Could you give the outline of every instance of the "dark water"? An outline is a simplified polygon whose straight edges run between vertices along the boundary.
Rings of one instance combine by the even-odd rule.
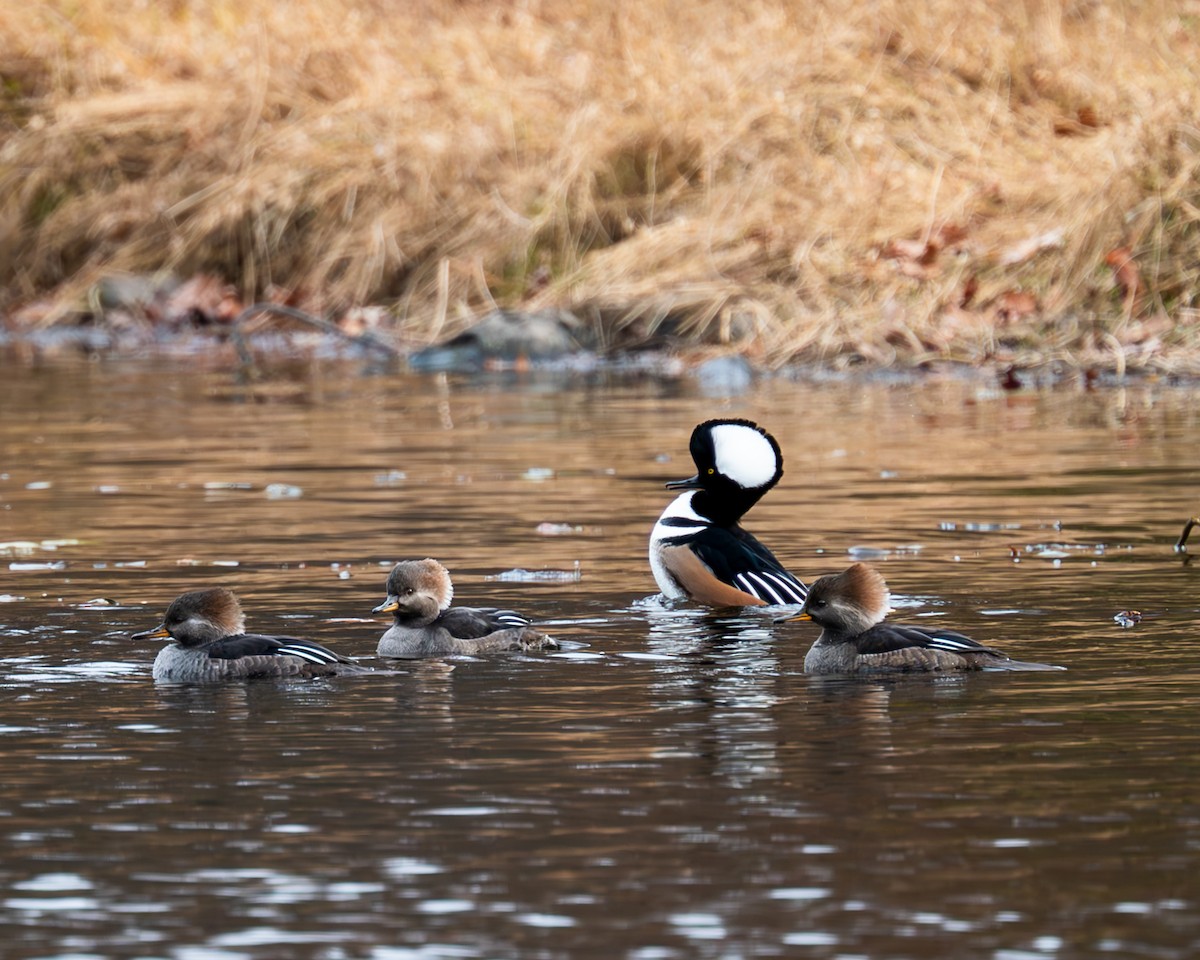
[[[2,370],[0,681],[0,953],[7,958],[561,958],[994,958],[1191,957],[1200,953],[1200,573],[1170,548],[1185,518],[1196,513],[1200,396],[1178,387],[998,393],[975,384],[766,383],[739,399],[704,397],[692,383],[628,378],[503,378],[463,381],[362,374],[349,362],[279,368],[252,390],[221,371],[181,362],[7,363]],[[1065,664],[1068,673],[886,681],[813,680],[801,672],[811,631],[761,615],[719,616],[659,603],[645,557],[647,531],[670,496],[661,482],[691,474],[686,441],[694,423],[716,414],[754,417],[774,430],[788,458],[784,480],[746,523],[806,580],[865,556],[882,566],[902,617],[940,619],[1022,658]],[[560,654],[404,664],[396,675],[202,688],[155,687],[148,672],[157,647],[126,638],[155,624],[176,593],[218,582],[240,590],[253,629],[308,635],[347,653],[369,656],[385,624],[369,619],[391,561],[431,554],[452,568],[459,602],[508,604],[545,619],[574,647]],[[1125,609],[1144,615],[1128,629],[1112,619]]]

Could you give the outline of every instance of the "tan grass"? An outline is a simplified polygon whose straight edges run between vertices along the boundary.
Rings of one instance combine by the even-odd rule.
[[[696,343],[733,342],[773,362],[858,355],[872,360],[1106,355],[1117,346],[1126,362],[1183,370],[1197,338],[1200,3],[1001,0],[724,2],[558,0],[422,2],[80,0],[6,5],[0,15],[0,278],[10,308],[51,291],[60,305],[82,303],[84,290],[110,272],[211,271],[235,283],[249,301],[275,283],[323,311],[376,301],[395,307],[403,336],[421,341],[491,304],[571,307],[614,338],[623,325],[681,330]],[[1104,256],[1130,247],[1144,290],[1127,300]],[[1027,292],[1033,308],[1011,308]]]

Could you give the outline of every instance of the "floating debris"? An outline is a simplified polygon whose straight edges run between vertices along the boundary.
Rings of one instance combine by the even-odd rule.
[[[1031,557],[1037,557],[1043,559],[1056,559],[1060,560],[1071,556],[1070,552],[1056,545],[1036,544],[1038,545],[1028,545],[1024,548],[1024,552]]]
[[[148,565],[146,560],[137,560],[139,561],[117,562],[113,565],[118,568],[144,568]]]
[[[920,552],[924,547],[920,544],[904,544],[891,547],[873,547],[858,545],[852,546],[847,549],[847,553],[852,557],[859,560],[881,559],[893,555],[914,555]]]
[[[81,542],[76,539],[48,539],[37,541],[29,541],[19,540],[0,542],[0,556],[29,556],[39,551],[56,551],[59,547],[77,545]]]
[[[0,603],[11,603],[24,601],[26,599],[24,596],[8,594],[0,594]]]
[[[25,484],[25,490],[46,490],[52,488],[53,484],[51,481],[33,481]]]
[[[1139,623],[1142,619],[1142,612],[1135,610],[1122,610],[1113,617],[1114,622],[1121,627],[1127,629],[1132,627]]]
[[[1045,543],[1028,544],[1022,547],[1009,545],[1012,560],[1019,562],[1022,555],[1035,559],[1051,560],[1057,566],[1065,559],[1087,555],[1093,556],[1105,556],[1110,549],[1132,550],[1132,546],[1114,547],[1104,543],[1084,544],[1069,544],[1053,542]]]
[[[407,480],[407,475],[404,471],[398,470],[391,470],[386,473],[375,475],[374,481],[377,486],[391,486],[399,484]]]
[[[848,548],[847,553],[852,557],[858,560],[880,559],[889,556],[891,551],[885,548],[879,548],[863,546],[853,546]]]
[[[293,485],[281,483],[273,483],[266,486],[264,492],[268,499],[294,499],[299,498],[303,495],[303,491],[301,487]]]
[[[9,541],[7,542],[0,542],[0,554],[12,556],[24,556],[31,555],[40,548],[40,543],[32,541]]]
[[[538,482],[555,478],[555,469],[544,467],[529,467],[521,476],[522,479]]]
[[[582,532],[584,527],[565,523],[541,522],[536,528],[536,534],[544,536],[563,536]]]
[[[1021,524],[1016,522],[967,522],[961,523],[950,521],[943,521],[938,524],[938,529],[942,531],[990,532],[1021,529]]]
[[[240,566],[240,561],[232,560],[215,560],[210,562],[212,566],[225,567],[236,567]]]
[[[491,580],[505,582],[577,582],[581,580],[581,566],[577,560],[573,570],[548,570],[532,571],[519,568],[492,575],[485,576],[485,580]]]
[[[110,607],[118,606],[117,601],[107,598],[95,598],[78,605],[82,609],[88,609]]]
[[[253,488],[252,484],[244,482],[207,481],[202,486],[205,491],[249,490]]]
[[[118,485],[100,485],[94,488],[95,492],[102,495],[110,495],[119,493],[121,489]]]
[[[544,522],[538,525],[535,532],[542,536],[560,536],[577,535],[596,536],[603,534],[603,528],[595,525],[579,525],[563,523]]]
[[[66,563],[63,561],[55,562],[13,562],[9,564],[9,570],[16,572],[43,571],[60,571],[66,569]]]

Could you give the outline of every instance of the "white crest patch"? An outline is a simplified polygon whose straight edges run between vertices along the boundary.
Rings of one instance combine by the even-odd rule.
[[[736,424],[719,424],[712,429],[712,435],[716,469],[744,489],[751,489],[765,485],[773,479],[779,466],[774,449],[765,436],[753,428]]]

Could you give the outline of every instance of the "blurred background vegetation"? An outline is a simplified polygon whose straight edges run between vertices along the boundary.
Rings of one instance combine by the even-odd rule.
[[[614,0],[290,0],[75,0],[5,4],[0,11],[0,309],[16,329],[75,322],[98,313],[97,285],[113,276],[199,278],[235,305],[268,298],[339,318],[370,304],[387,308],[374,320],[413,344],[451,334],[491,306],[570,309],[604,339],[668,328],[686,344],[730,346],[768,364],[851,355],[882,364],[943,357],[976,362],[1024,354],[1180,371],[1197,370],[1200,191],[1200,3],[1019,0],[669,2]]]

